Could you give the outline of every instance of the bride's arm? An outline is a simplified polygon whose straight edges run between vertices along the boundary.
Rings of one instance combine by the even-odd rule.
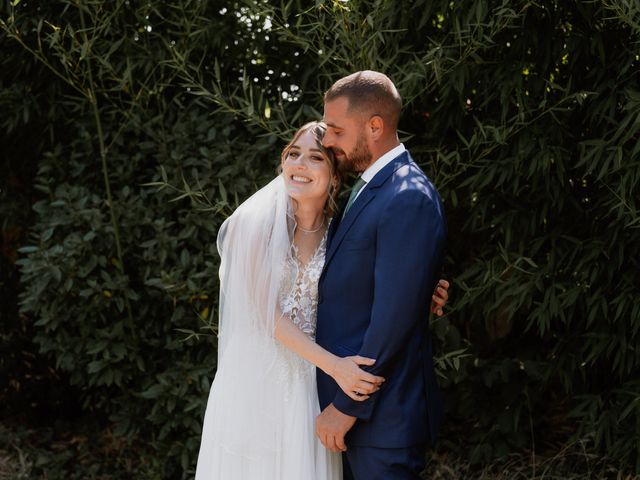
[[[310,338],[295,325],[289,317],[281,314],[276,322],[275,331],[275,338],[286,347],[322,370],[333,378],[344,392],[351,398],[355,400],[367,400],[370,394],[378,390],[384,379],[359,369],[359,365],[373,365],[375,360],[358,356],[340,357],[335,355],[321,347]]]

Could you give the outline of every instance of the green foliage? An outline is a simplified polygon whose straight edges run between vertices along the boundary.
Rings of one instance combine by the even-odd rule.
[[[10,9],[3,25],[7,44],[22,46],[12,60],[17,66],[27,58],[45,78],[39,88],[54,100],[45,122],[51,130],[48,141],[36,147],[34,215],[28,244],[21,248],[21,310],[33,321],[34,339],[41,353],[54,360],[52,365],[76,387],[84,408],[111,424],[116,434],[147,438],[163,456],[158,460],[168,476],[190,469],[199,443],[201,420],[216,359],[214,342],[185,342],[178,329],[210,330],[215,317],[217,293],[217,254],[214,240],[219,225],[238,197],[246,197],[273,172],[277,161],[268,157],[269,167],[259,167],[272,140],[256,145],[255,134],[230,116],[219,115],[213,123],[208,108],[193,101],[193,97],[172,82],[174,71],[159,65],[162,53],[170,60],[162,25],[154,23],[159,32],[147,37],[136,27],[130,39],[133,18],[145,25],[150,9],[135,10],[120,2],[105,10],[101,1],[78,7],[67,2],[43,8],[24,4]],[[187,200],[173,202],[172,192],[158,192],[142,184],[161,180],[160,165],[173,184],[177,180],[199,185],[212,198],[218,198],[219,213],[195,211]],[[19,128],[10,114],[4,123],[9,134],[15,134]],[[176,22],[188,21],[193,11],[176,11]],[[16,76],[23,85],[31,85],[28,71]],[[164,25],[182,31],[182,24]]]
[[[153,457],[146,447],[114,435],[113,431],[101,429],[95,419],[83,417],[80,431],[77,424],[61,422],[53,426],[40,426],[36,429],[29,429],[22,426],[8,428],[4,425],[0,425],[0,453],[2,460],[0,467],[0,476],[4,479],[50,478],[55,479],[84,480],[90,478],[98,478],[106,480],[127,480],[133,477],[146,480],[161,479],[161,471],[149,459]]]
[[[77,388],[85,408],[108,419],[118,433],[148,437],[164,460],[164,474],[178,476],[193,467],[209,383],[215,367],[215,341],[186,338],[183,332],[215,333],[217,286],[216,230],[235,205],[272,177],[283,142],[296,126],[321,116],[323,91],[338,77],[360,69],[381,69],[395,81],[406,103],[401,123],[403,141],[436,184],[445,203],[450,231],[445,269],[453,284],[452,312],[433,324],[449,417],[441,449],[455,446],[463,428],[470,458],[478,462],[520,450],[544,451],[569,437],[592,439],[592,445],[640,471],[640,411],[638,371],[640,221],[637,187],[640,181],[640,8],[632,1],[583,2],[382,0],[263,2],[112,2],[60,0],[37,6],[29,2],[4,2],[0,25],[3,50],[0,103],[5,113],[0,122],[9,146],[40,133],[1,161],[32,183],[33,194],[0,208],[31,232],[21,251],[21,311],[32,323],[36,345]],[[20,205],[32,202],[33,214],[16,214]]]

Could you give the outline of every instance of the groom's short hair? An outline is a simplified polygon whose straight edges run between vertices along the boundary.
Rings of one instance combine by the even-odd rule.
[[[361,71],[342,78],[334,83],[324,94],[325,103],[343,96],[349,101],[349,111],[356,111],[370,116],[379,115],[387,125],[397,129],[402,106],[402,101],[401,97],[392,81],[384,74],[374,71]]]

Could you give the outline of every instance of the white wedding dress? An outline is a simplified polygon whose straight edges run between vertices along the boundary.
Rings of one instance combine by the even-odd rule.
[[[209,396],[204,422],[195,480],[340,480],[342,476],[341,456],[325,449],[315,435],[315,419],[319,412],[319,407],[314,366],[278,343],[271,333],[270,328],[264,329],[255,322],[234,322],[234,317],[228,323],[221,323],[218,369]],[[279,258],[283,266],[274,273],[278,279],[277,310],[290,318],[306,334],[313,338],[315,334],[317,311],[318,282],[325,260],[326,233],[315,253],[305,266],[301,264],[294,246],[290,243],[285,258]],[[257,312],[244,308],[231,312],[228,298],[223,295],[221,299],[221,316],[241,311],[248,316]],[[263,261],[262,257],[255,257],[248,268],[256,270],[255,262]],[[246,239],[246,231],[240,230],[240,237],[236,235],[234,242]],[[274,233],[268,231],[264,241],[273,242]],[[225,277],[221,266],[221,283],[234,283]],[[224,261],[226,247],[222,244],[221,255]],[[258,201],[251,213],[261,206]],[[256,295],[254,283],[252,294],[252,299]],[[258,298],[266,298],[258,292]]]

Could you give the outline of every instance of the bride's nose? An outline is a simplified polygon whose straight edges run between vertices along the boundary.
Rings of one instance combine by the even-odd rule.
[[[306,162],[305,155],[301,153],[298,156],[292,159],[293,161],[293,165],[299,167],[297,168],[302,168]]]

